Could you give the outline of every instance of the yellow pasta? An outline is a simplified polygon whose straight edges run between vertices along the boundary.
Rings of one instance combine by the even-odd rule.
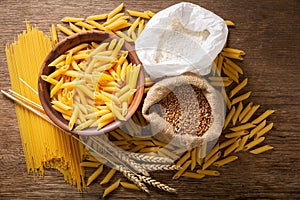
[[[239,120],[240,122],[249,111],[251,108],[253,104],[251,101],[244,109],[240,114],[238,118],[239,118]]]
[[[200,169],[196,171],[198,174],[212,176],[220,176],[220,172],[215,170],[204,170]]]
[[[102,31],[103,31],[110,33],[114,33],[112,31],[99,23],[95,21],[91,20],[90,20],[88,21],[87,22],[87,23]]]
[[[234,54],[245,55],[245,52],[242,50],[231,48],[223,48],[222,51],[232,53]]]
[[[132,34],[132,32],[134,32],[136,28],[139,24],[140,20],[140,17],[138,17],[133,23],[130,27],[127,32],[128,36],[131,36]]]
[[[245,145],[249,138],[249,135],[244,135],[246,136],[243,136],[239,145],[234,152],[238,152],[243,150]]]
[[[134,184],[126,182],[120,182],[121,186],[127,189],[138,190],[140,190],[139,187]]]
[[[118,13],[123,9],[124,5],[122,2],[120,5],[119,5],[113,10],[108,14],[107,19],[109,20],[110,19]]]
[[[229,94],[229,98],[231,98],[243,88],[247,85],[248,79],[249,78],[245,78],[242,82],[233,89],[231,90]]]
[[[244,117],[241,121],[241,123],[245,123],[249,121],[249,120],[257,110],[260,106],[261,105],[254,105]]]
[[[210,166],[217,160],[221,157],[221,151],[218,152],[212,157],[208,160],[204,162],[203,166],[202,167],[203,171],[204,170],[206,169]]]
[[[251,91],[248,92],[243,94],[233,99],[231,103],[233,104],[231,105],[233,105],[241,101],[245,100],[251,95]]]
[[[218,142],[212,149],[205,157],[205,161],[204,159],[205,162],[211,158],[213,156],[219,151],[220,147],[220,146]]]
[[[223,129],[225,129],[231,120],[235,112],[236,108],[233,106],[230,111],[227,115],[225,119],[225,120],[224,124]]]
[[[103,171],[103,165],[99,165],[101,166],[96,170],[95,170],[91,176],[90,175],[87,181],[87,186],[88,186],[100,175]]]
[[[103,20],[107,19],[108,15],[109,14],[100,14],[98,15],[93,15],[86,18],[86,21],[94,21]]]
[[[197,162],[197,156],[196,152],[197,154],[196,149],[195,147],[191,152],[191,158],[192,162],[191,163],[191,170],[194,170],[196,166]]]
[[[264,128],[266,124],[266,120],[265,120],[262,122],[253,129],[251,131],[249,135],[249,138],[252,138],[256,133],[262,129],[263,129],[263,126]]]
[[[219,167],[220,167],[234,161],[238,159],[238,157],[236,156],[229,156],[225,158],[214,163],[213,165]]]
[[[192,172],[184,172],[182,175],[182,176],[196,179],[201,179],[205,177],[205,175],[204,174],[200,174]]]
[[[273,123],[268,124],[266,127],[265,127],[256,133],[255,139],[256,138],[258,138],[264,135],[265,134],[273,128]]]
[[[232,138],[239,137],[245,135],[249,133],[249,131],[245,130],[241,130],[243,131],[239,131],[225,134],[225,138]]]
[[[226,25],[229,26],[234,26],[234,23],[233,22],[229,20],[225,20]]]
[[[223,68],[223,71],[225,75],[226,75],[231,79],[238,84],[239,84],[239,81],[237,76],[233,73],[227,69],[225,68]]]
[[[258,138],[254,140],[246,145],[245,144],[244,151],[246,151],[250,149],[259,144],[265,140],[265,137],[262,137]]]
[[[255,154],[259,154],[269,150],[273,149],[273,147],[269,145],[265,145],[263,146],[258,148],[250,151],[250,153]]]
[[[219,149],[222,149],[234,143],[237,139],[238,138],[233,138],[228,140],[227,140],[223,142],[220,144]]]
[[[234,59],[243,60],[243,56],[240,54],[230,52],[226,52],[222,51],[221,54],[225,57]]]
[[[84,20],[84,18],[69,17],[65,17],[60,21],[65,22],[80,22]]]
[[[57,28],[61,31],[67,35],[69,35],[69,36],[74,34],[74,32],[63,26],[59,24],[57,24]]]
[[[44,176],[46,168],[50,167],[61,172],[66,182],[77,187],[80,192],[85,186],[83,178],[85,175],[83,168],[79,166],[83,157],[82,152],[83,146],[76,138],[64,133],[59,129],[47,122],[39,116],[37,114],[25,109],[20,106],[16,106],[16,117],[17,115],[24,151],[24,157],[26,161],[26,166],[29,173],[34,175],[34,177],[40,176]],[[27,86],[19,81],[21,77],[37,92],[37,79],[41,65],[47,55],[51,50],[53,46],[58,40],[55,27],[51,25],[51,37],[47,36],[35,26],[31,27],[27,21],[26,23],[27,30],[23,31],[12,44],[7,44],[6,48],[7,64],[9,71],[12,90],[40,105],[39,98],[35,92]],[[52,77],[41,77],[44,79],[46,78],[54,80]],[[28,125],[29,120],[31,125]]]
[[[117,189],[118,188],[120,183],[120,179],[119,179],[107,188],[105,189],[103,195],[103,199],[105,197],[113,191]]]
[[[109,182],[116,172],[116,169],[112,168],[106,175],[100,183],[101,185],[105,184]]]
[[[276,111],[274,110],[268,110],[266,111],[254,120],[252,122],[253,124],[257,124],[264,120],[265,119],[273,113]]]
[[[51,26],[51,30],[50,33],[51,31],[52,40],[54,44],[57,44],[59,40],[58,37],[55,25],[53,23]]]
[[[235,63],[231,60],[227,58],[226,59],[225,57],[224,62],[230,66],[236,71],[241,74],[243,74],[243,72],[242,68]]]
[[[83,30],[79,28],[79,27],[74,24],[70,22],[69,21],[69,25],[72,31],[74,31],[76,33],[82,32]]]
[[[234,126],[235,125],[241,112],[243,108],[243,106],[242,102],[239,102],[239,104],[232,118],[232,122]]]
[[[238,126],[230,128],[230,130],[235,131],[239,131],[248,129],[256,127],[254,126],[256,125],[249,123],[248,123]]]
[[[174,179],[178,179],[186,170],[188,168],[192,161],[191,160],[187,160],[189,161],[186,161],[180,169],[176,172],[172,178]]]
[[[128,42],[133,42],[133,41],[129,36],[124,33],[120,31],[116,31],[116,33],[119,37],[123,38]]]
[[[138,17],[148,19],[150,19],[149,15],[147,13],[135,11],[133,10],[129,10],[127,9],[128,14],[134,17]]]
[[[225,149],[223,157],[224,156],[225,157],[231,153],[237,148],[238,148],[239,144],[240,146],[241,139],[236,140],[232,145],[229,146],[229,147]]]

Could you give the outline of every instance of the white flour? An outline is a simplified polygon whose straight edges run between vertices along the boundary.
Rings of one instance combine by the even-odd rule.
[[[195,58],[199,57],[199,48],[201,49],[202,43],[206,41],[206,40],[210,34],[208,30],[206,29],[202,31],[194,31],[186,29],[179,21],[178,19],[174,19],[167,29],[163,33],[159,41],[155,61],[158,63],[167,62],[169,61],[183,63],[192,63]]]

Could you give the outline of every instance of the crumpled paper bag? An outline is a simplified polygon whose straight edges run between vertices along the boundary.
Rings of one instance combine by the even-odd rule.
[[[210,73],[212,63],[215,58],[222,49],[223,48],[227,38],[228,30],[224,20],[212,12],[192,3],[182,2],[183,3],[176,4],[159,12],[151,19],[150,19],[145,28],[135,43],[136,52],[146,71],[153,80],[168,76],[174,76],[179,75],[185,72],[193,72],[202,76]]]

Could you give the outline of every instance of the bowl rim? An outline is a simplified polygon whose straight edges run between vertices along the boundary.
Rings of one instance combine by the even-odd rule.
[[[74,130],[76,129],[69,130],[68,121],[63,118],[60,112],[56,111],[52,107],[50,95],[50,89],[46,89],[48,84],[48,88],[50,84],[45,81],[40,77],[43,75],[49,75],[44,73],[50,62],[55,59],[63,53],[72,48],[84,42],[92,42],[96,40],[89,36],[96,36],[99,43],[105,41],[105,39],[115,39],[120,40],[121,38],[116,35],[102,31],[90,30],[87,31],[79,32],[65,38],[55,45],[45,58],[41,66],[40,71],[38,77],[38,92],[40,101],[43,108],[46,114],[50,119],[53,123],[61,129],[69,133],[82,136],[91,136],[100,135],[114,130],[120,127],[125,122],[117,119],[109,124],[98,130],[95,128],[89,128],[82,130]],[[136,53],[133,47],[129,43],[125,41],[123,46],[128,52],[128,56],[131,62],[138,65],[139,63],[141,66],[137,83],[137,89],[133,98],[133,100],[128,109],[128,112],[125,117],[126,121],[130,119],[131,117],[136,111],[142,101],[142,99],[144,92],[144,71],[143,66]],[[59,50],[62,48],[64,50]]]

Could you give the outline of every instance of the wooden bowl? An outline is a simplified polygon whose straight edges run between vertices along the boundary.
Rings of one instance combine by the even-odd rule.
[[[52,108],[50,94],[50,85],[47,81],[42,80],[41,75],[49,75],[54,71],[55,67],[48,67],[49,64],[59,56],[67,51],[72,48],[82,43],[88,43],[93,42],[100,43],[108,39],[121,39],[115,35],[100,31],[86,31],[84,32],[80,32],[68,37],[57,44],[46,57],[41,67],[39,75],[38,84],[38,88],[40,101],[46,113],[51,120],[59,127],[65,131],[69,132],[73,134],[84,135],[98,135],[106,133],[111,131],[121,126],[123,122],[118,120],[116,120],[109,124],[98,130],[95,128],[89,128],[82,130],[69,130],[68,121],[64,119],[61,113]],[[142,99],[144,90],[144,70],[142,66],[141,67],[137,83],[137,89],[132,102],[129,107],[127,115],[125,117],[126,120],[130,119],[137,109]],[[134,64],[141,64],[134,49],[130,44],[125,42],[123,46],[123,49],[128,51],[127,59]]]

